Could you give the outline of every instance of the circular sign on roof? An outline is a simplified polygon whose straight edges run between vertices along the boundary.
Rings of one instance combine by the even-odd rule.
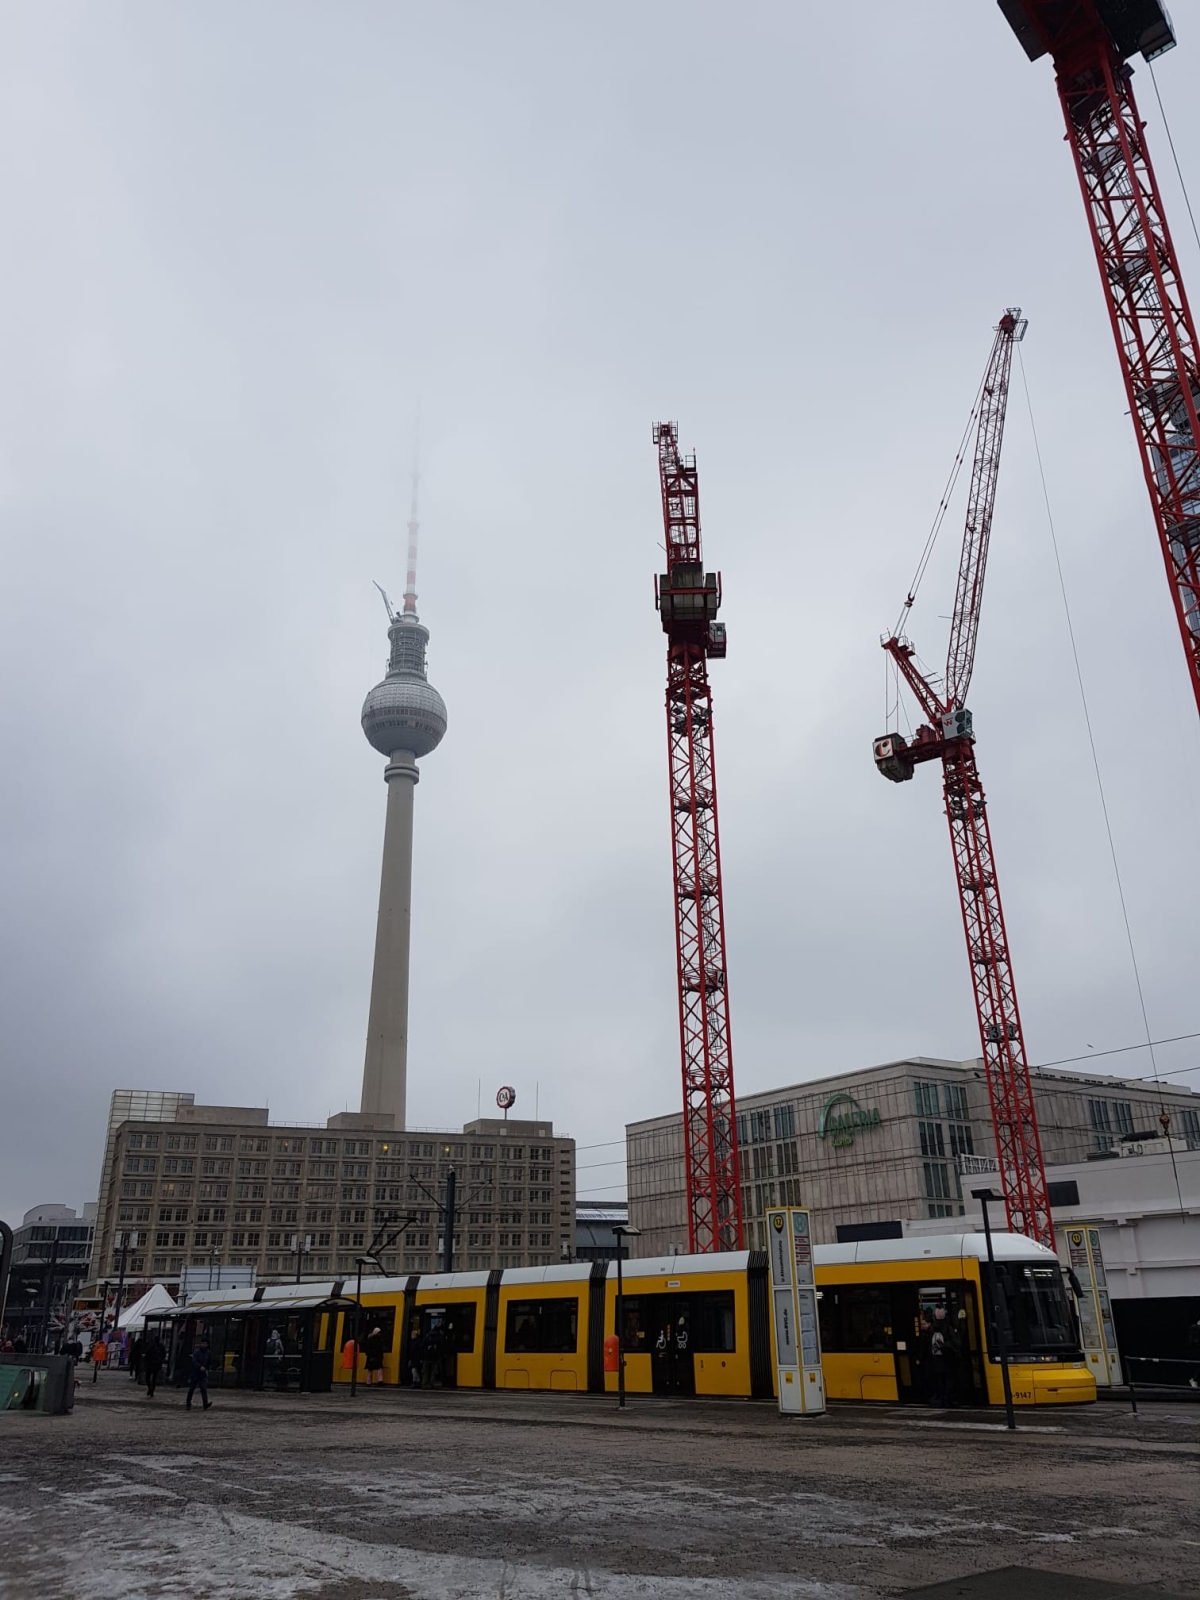
[[[514,1105],[517,1097],[515,1089],[510,1086],[502,1086],[496,1094],[496,1103],[499,1108],[506,1111]]]

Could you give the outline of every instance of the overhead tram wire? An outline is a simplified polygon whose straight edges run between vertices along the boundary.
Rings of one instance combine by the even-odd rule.
[[[1170,1123],[1157,1064],[1135,944],[1128,911],[1081,666],[1040,446],[1022,354],[1018,345],[1017,354],[1029,419],[1068,634],[1100,802],[1139,1004],[1146,1036],[1145,1047],[1149,1050],[1153,1079],[1159,1091],[1160,1116],[1163,1120],[1177,1193],[1181,1220],[1187,1220],[1172,1140],[1169,1136]]]

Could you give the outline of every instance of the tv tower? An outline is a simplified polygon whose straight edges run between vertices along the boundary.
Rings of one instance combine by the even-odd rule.
[[[419,620],[416,607],[419,468],[414,464],[406,581],[402,610],[395,612],[385,591],[380,590],[389,618],[390,657],[385,678],[372,689],[364,702],[361,720],[364,733],[373,748],[386,757],[387,802],[379,908],[360,1112],[394,1116],[396,1128],[405,1127],[414,791],[420,776],[416,761],[435,750],[447,730],[447,710],[440,694],[427,681],[425,656],[430,632]]]

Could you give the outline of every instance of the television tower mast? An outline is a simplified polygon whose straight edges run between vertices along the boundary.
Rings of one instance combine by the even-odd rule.
[[[381,588],[389,620],[390,655],[385,678],[369,692],[360,717],[364,733],[372,747],[386,757],[387,803],[379,907],[360,1111],[393,1116],[396,1128],[405,1127],[414,795],[419,776],[417,760],[436,749],[447,729],[446,705],[426,677],[426,652],[430,632],[419,620],[416,607],[416,572],[419,469],[414,461],[411,510],[408,525],[408,559],[402,612],[397,613]]]

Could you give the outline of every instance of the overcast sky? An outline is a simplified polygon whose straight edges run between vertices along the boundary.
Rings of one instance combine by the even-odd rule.
[[[663,710],[664,645],[651,594],[662,532],[651,423],[674,418],[699,459],[706,563],[723,570],[730,655],[714,669],[736,1083],[746,1092],[917,1053],[962,1059],[979,1049],[936,770],[895,788],[870,761],[885,711],[880,632],[895,621],[1004,305],[1021,304],[1031,321],[1024,354],[1154,1036],[1200,1030],[1194,974],[1200,735],[1048,63],[1029,65],[992,0],[856,4],[385,4],[381,0],[10,4],[0,65],[0,489],[6,601],[3,629],[0,1215],[94,1197],[112,1088],[176,1089],[302,1121],[358,1106],[384,815],[383,765],[358,728],[361,701],[386,664],[386,619],[371,580],[401,591],[414,416],[422,413],[420,608],[450,729],[417,789],[409,1110],[413,1126],[459,1126],[505,1082],[580,1143],[580,1194],[619,1194],[622,1124],[680,1104]],[[972,703],[1030,1054],[1042,1062],[1143,1037],[1020,385],[1010,414]],[[1176,0],[1181,46],[1155,68],[1184,171],[1200,196],[1200,5]],[[942,660],[963,508],[953,512],[909,629],[928,661]],[[1200,270],[1147,68],[1136,79],[1186,274]],[[1163,1069],[1198,1059],[1188,1044],[1159,1052]],[[1144,1055],[1104,1063],[1146,1073]]]

